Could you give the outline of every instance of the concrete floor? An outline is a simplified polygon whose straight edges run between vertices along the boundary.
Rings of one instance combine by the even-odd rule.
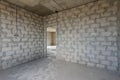
[[[1,71],[0,72],[0,80],[120,80],[120,76],[117,73],[101,69],[95,68],[87,67],[83,65],[67,62],[57,60],[53,59],[43,58],[45,59],[42,59],[34,61],[24,64],[8,69]]]

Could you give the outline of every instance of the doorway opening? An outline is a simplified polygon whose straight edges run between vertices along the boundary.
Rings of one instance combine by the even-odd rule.
[[[48,27],[47,30],[47,52],[48,56],[53,57],[57,56],[56,55],[56,28],[52,27]]]

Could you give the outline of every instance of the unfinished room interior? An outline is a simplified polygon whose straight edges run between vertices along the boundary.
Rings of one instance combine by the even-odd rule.
[[[120,0],[0,0],[0,80],[120,80]]]

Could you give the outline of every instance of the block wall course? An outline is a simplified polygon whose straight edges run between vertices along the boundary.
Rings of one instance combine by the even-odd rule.
[[[42,21],[42,17],[38,15],[23,9],[19,8],[17,8],[18,10],[17,14],[18,20],[18,24],[17,22],[18,27],[18,31],[16,31],[16,7],[13,5],[9,3],[2,1],[0,1],[0,69],[5,69],[9,67],[10,67],[23,63],[36,59],[43,57],[44,49],[44,29]],[[16,32],[18,33],[18,37],[16,37],[14,36]]]
[[[117,40],[118,34],[117,29],[117,17],[118,9],[117,5],[118,1],[116,0],[100,0],[95,2],[94,2],[74,8],[57,13],[59,14],[54,14],[47,16],[44,17],[45,22],[44,23],[46,28],[49,27],[53,26],[57,27],[57,54],[55,55],[58,59],[62,59],[62,60],[74,62],[87,65],[90,66],[94,66],[107,69],[113,70],[117,71],[118,67],[118,63],[117,50],[118,52],[117,44]],[[58,19],[58,23],[57,22]]]
[[[118,14],[117,15],[118,19],[118,23],[117,27],[118,25],[117,31],[118,29],[118,35],[117,39],[118,49],[118,56],[117,54],[118,58],[118,69],[120,74],[120,4],[119,6],[120,2],[119,0],[118,1]]]

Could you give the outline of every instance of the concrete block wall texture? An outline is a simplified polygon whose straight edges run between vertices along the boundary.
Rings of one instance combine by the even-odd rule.
[[[88,66],[93,66],[106,69],[118,71],[118,48],[117,41],[118,33],[117,28],[118,30],[117,22],[118,4],[118,0],[100,0],[95,2],[94,2],[83,5],[72,9],[63,11],[58,13],[58,18],[57,16],[58,23],[58,27],[56,22],[56,18],[57,14],[54,14],[47,16],[44,17],[45,22],[44,22],[46,29],[47,27],[56,26],[57,26],[57,54],[56,56],[58,59],[62,59],[62,60],[74,62],[87,65]]]
[[[118,39],[117,37],[118,43],[117,42],[118,46],[118,60],[119,72],[120,74],[120,4],[119,6],[120,2],[119,0],[118,3]]]
[[[33,13],[20,8],[18,8],[18,16],[18,30],[17,32],[19,36],[17,37],[14,36],[16,32],[16,9],[15,5],[10,4],[3,1],[1,1],[0,4],[0,69],[5,69],[9,67],[13,66],[30,61],[45,56],[44,53],[44,29],[43,24],[42,17]]]
[[[86,64],[88,66],[94,66],[102,68],[104,68],[112,70],[118,70],[119,67],[120,69],[120,63],[119,46],[117,43],[119,43],[119,35],[118,37],[119,30],[118,26],[119,22],[118,21],[120,20],[117,15],[118,11],[118,1],[120,0],[100,0],[95,2],[94,2],[80,6],[79,7],[64,11],[58,13],[58,17],[57,36],[57,53],[56,57],[63,60],[74,62],[82,64]],[[56,18],[57,14],[55,14],[44,17],[43,21],[42,17],[37,15],[33,13],[20,8],[19,7],[18,14],[19,18],[18,19],[18,32],[19,36],[17,38],[13,35],[16,33],[16,26],[15,28],[16,23],[15,6],[11,4],[2,1],[1,3],[0,1],[0,69],[4,69],[13,66],[26,62],[45,56],[46,56],[47,40],[47,31],[47,27],[52,27],[57,25],[56,20]]]

